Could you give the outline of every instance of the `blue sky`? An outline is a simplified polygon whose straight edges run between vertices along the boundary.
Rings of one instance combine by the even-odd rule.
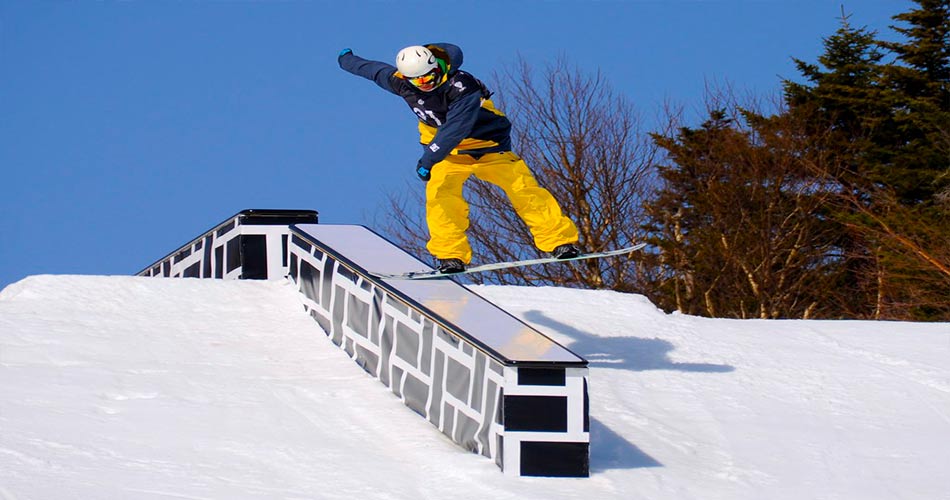
[[[728,82],[759,95],[777,92],[782,78],[797,78],[792,56],[813,62],[822,50],[821,41],[837,29],[842,1],[662,1],[296,2],[71,2],[0,0],[0,287],[33,274],[132,274],[245,207],[318,209],[321,222],[375,225],[385,214],[388,195],[422,187],[412,173],[420,152],[414,116],[399,99],[337,68],[336,55],[345,46],[368,58],[390,61],[402,46],[447,40],[464,48],[465,69],[491,83],[491,73],[521,56],[540,67],[561,55],[585,71],[602,70],[615,90],[630,99],[645,116],[653,116],[664,101],[699,107],[706,82]],[[844,3],[854,25],[865,26],[891,38],[891,17],[914,6],[909,0],[864,0]]]

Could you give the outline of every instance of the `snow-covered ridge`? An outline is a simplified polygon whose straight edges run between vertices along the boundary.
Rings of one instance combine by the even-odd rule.
[[[304,312],[294,286],[283,282],[154,279],[130,277],[34,276],[0,290],[0,498],[487,498],[865,498],[950,499],[946,469],[950,453],[950,325],[887,322],[716,320],[665,314],[640,295],[552,288],[478,287],[474,290],[591,361],[591,479],[509,478],[492,463],[457,448],[346,357]]]

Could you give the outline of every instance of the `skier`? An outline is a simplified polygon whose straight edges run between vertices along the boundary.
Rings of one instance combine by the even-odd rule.
[[[443,274],[462,272],[472,258],[472,251],[465,232],[469,226],[469,207],[463,196],[463,184],[472,175],[502,188],[520,217],[531,231],[537,248],[559,259],[573,258],[579,255],[578,232],[573,222],[563,214],[559,205],[550,192],[540,186],[524,161],[511,151],[510,122],[490,101],[491,92],[476,78],[460,69],[464,56],[458,46],[447,43],[405,47],[396,55],[396,67],[356,56],[350,48],[342,50],[338,58],[339,66],[346,71],[373,81],[381,88],[403,98],[419,119],[418,126],[424,151],[416,166],[416,174],[426,183],[426,221],[431,235],[426,248],[437,260],[437,267]]]

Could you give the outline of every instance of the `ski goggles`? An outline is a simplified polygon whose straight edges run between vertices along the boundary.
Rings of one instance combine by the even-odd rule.
[[[439,77],[441,73],[437,67],[426,73],[416,77],[407,77],[407,80],[414,86],[424,91],[432,90],[437,85]]]

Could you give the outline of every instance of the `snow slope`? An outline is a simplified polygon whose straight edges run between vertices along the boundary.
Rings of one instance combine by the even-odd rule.
[[[156,499],[163,498],[582,499],[950,499],[950,325],[885,322],[713,320],[660,312],[642,296],[552,288],[473,287],[477,291],[591,361],[592,476],[586,479],[508,478],[489,460],[456,447],[334,347],[304,311],[289,283],[76,276],[33,276],[0,291],[0,500],[37,498]]]

